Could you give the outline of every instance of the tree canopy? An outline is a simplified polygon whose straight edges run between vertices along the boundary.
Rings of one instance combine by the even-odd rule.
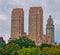
[[[12,40],[8,43],[15,43],[18,44],[22,49],[22,46],[27,47],[34,47],[35,45],[34,41],[33,41],[29,39],[25,36],[21,37],[20,39]]]
[[[29,39],[25,36],[24,36],[19,39],[12,40],[8,43],[7,44],[3,43],[0,43],[0,55],[60,55],[60,45],[56,45],[44,44],[39,45],[41,46],[36,46],[34,42],[35,41],[33,41]]]

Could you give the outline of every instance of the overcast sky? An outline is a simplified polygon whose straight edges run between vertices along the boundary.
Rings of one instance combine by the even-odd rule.
[[[44,15],[43,13],[44,24],[44,33],[45,35],[45,31],[47,20],[49,16],[50,15],[51,15],[54,21],[55,29],[55,42],[56,40],[59,44],[60,42],[60,0],[0,0],[0,36],[5,37],[3,38],[7,41],[10,37],[11,27],[11,12],[13,9],[14,8],[23,8],[24,10],[24,18],[25,20],[24,25],[25,23],[24,27],[24,31],[28,33],[28,24],[29,12],[29,8],[35,6],[39,6],[37,7],[42,6],[43,10]]]

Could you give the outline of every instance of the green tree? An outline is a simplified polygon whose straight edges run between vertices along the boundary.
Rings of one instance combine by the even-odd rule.
[[[14,51],[10,54],[13,55],[18,55],[18,52],[16,51]]]
[[[5,55],[9,55],[14,51],[16,51],[20,49],[20,46],[18,44],[14,43],[10,43],[9,45],[8,43],[5,49],[6,51],[5,50]]]
[[[50,44],[46,44],[44,43],[40,45],[41,51],[44,47],[48,47],[51,48],[53,46]]]
[[[2,48],[0,48],[0,55],[6,55],[4,53],[4,49]]]
[[[60,46],[56,45],[52,46],[51,48],[47,47],[44,47],[42,51],[43,55],[60,55]]]
[[[22,36],[20,39],[12,40],[8,43],[14,43],[18,44],[21,48],[24,46],[28,48],[29,47],[34,47],[35,45],[34,41],[33,41],[29,39],[25,36]]]
[[[0,42],[0,48],[5,48],[6,44],[2,42]]]
[[[40,55],[42,54],[40,48],[35,47],[27,48],[23,47],[22,49],[18,50],[18,54],[19,53],[18,55]]]

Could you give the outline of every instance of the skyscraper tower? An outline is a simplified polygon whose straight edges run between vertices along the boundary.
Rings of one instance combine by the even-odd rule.
[[[43,33],[43,11],[42,7],[31,7],[29,11],[29,33],[30,37],[33,41],[38,42],[40,41],[40,37],[42,37]]]
[[[47,21],[46,28],[46,35],[50,37],[53,44],[54,42],[54,23],[52,18],[51,17],[50,15]]]
[[[24,32],[24,12],[22,8],[15,8],[17,9],[13,9],[11,19],[11,39],[15,39],[18,38],[16,39],[20,38],[20,37]]]

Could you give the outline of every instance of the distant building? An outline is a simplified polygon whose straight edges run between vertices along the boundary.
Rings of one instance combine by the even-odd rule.
[[[0,43],[3,42],[1,43],[5,43],[5,40],[4,42],[3,37],[0,37]]]
[[[24,12],[22,8],[19,8],[13,9],[12,13],[11,22],[11,38],[9,39],[18,39],[22,36],[26,36],[30,39],[34,41],[36,45],[39,45],[43,43],[50,44],[54,44],[54,22],[52,18],[51,17],[50,15],[47,21],[46,28],[46,35],[43,34],[43,11],[42,7],[30,7],[29,12],[29,28],[28,26],[29,32],[28,30],[29,34],[27,35],[24,31]]]
[[[20,35],[21,37],[24,32],[24,12],[23,8],[15,8],[17,9],[13,9],[11,19],[11,38],[9,39],[15,39],[18,38],[16,39],[20,38]]]
[[[54,42],[54,24],[53,20],[51,16],[50,15],[47,21],[46,28],[46,35],[50,37],[53,44]]]
[[[30,38],[34,41],[36,42],[34,43],[39,43],[40,41],[41,36],[42,38],[43,32],[43,11],[42,7],[31,7],[29,11],[29,32]]]
[[[49,36],[45,35],[43,35],[41,39],[42,41],[42,43],[48,44],[52,44],[51,38]]]

